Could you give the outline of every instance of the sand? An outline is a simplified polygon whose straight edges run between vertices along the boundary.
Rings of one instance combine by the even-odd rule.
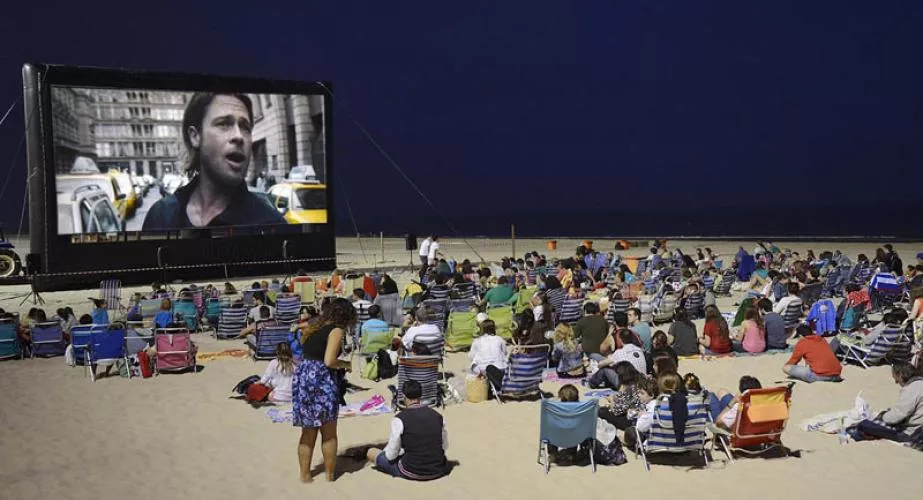
[[[835,436],[804,432],[797,426],[804,417],[849,408],[860,390],[877,411],[892,403],[899,394],[886,366],[866,370],[848,365],[843,384],[798,384],[794,390],[791,420],[782,440],[793,450],[801,450],[801,458],[745,459],[729,464],[720,452],[709,469],[657,466],[649,473],[630,455],[627,465],[600,468],[594,475],[589,467],[555,467],[547,477],[536,462],[539,405],[535,402],[449,405],[443,412],[450,435],[449,459],[458,463],[449,477],[430,483],[414,483],[385,476],[364,463],[341,457],[337,465],[342,475],[332,484],[323,479],[319,446],[316,452],[315,483],[307,486],[298,482],[296,448],[299,430],[288,424],[272,424],[261,410],[227,397],[235,383],[248,375],[261,373],[268,362],[223,358],[206,363],[199,374],[163,375],[149,379],[104,378],[92,384],[81,367],[66,367],[62,358],[0,362],[0,451],[0,498],[21,499],[82,498],[318,498],[517,498],[587,498],[623,492],[642,497],[685,494],[692,498],[867,498],[885,494],[892,498],[918,498],[920,453],[885,442],[839,444]],[[740,375],[753,374],[766,385],[782,379],[785,354],[710,360],[682,360],[679,371],[697,373],[709,389],[735,388]],[[354,447],[386,441],[391,415],[346,418],[339,421],[339,453]],[[88,310],[87,291],[43,293],[48,312],[63,304],[75,305],[78,314]],[[387,382],[373,383],[353,375],[350,380],[370,390],[349,395],[350,402],[363,400],[376,393],[388,396]],[[345,268],[364,264],[355,239],[339,243]],[[240,341],[217,341],[205,334],[193,336],[203,352],[241,347]],[[483,257],[493,259],[510,251],[509,241],[476,245]],[[0,288],[0,308],[26,311],[12,295],[25,287]],[[385,259],[402,265],[407,259],[398,241],[388,241]],[[853,258],[860,251],[872,256],[876,244],[836,244]],[[473,256],[462,243],[445,241],[446,253],[458,259]],[[459,353],[446,357],[448,371],[461,374],[468,355]],[[737,243],[689,243],[680,247],[708,246],[732,254]],[[907,264],[923,245],[895,245]],[[834,248],[834,244],[779,244],[800,250]],[[541,245],[538,241],[517,243],[517,254]],[[728,311],[734,299],[721,299],[718,305]],[[555,392],[560,384],[544,383],[542,389]],[[644,248],[623,253],[643,254]]]

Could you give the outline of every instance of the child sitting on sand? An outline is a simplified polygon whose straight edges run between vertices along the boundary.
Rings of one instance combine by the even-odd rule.
[[[660,391],[659,384],[648,378],[643,377],[637,382],[638,399],[640,404],[644,406],[643,411],[639,412],[634,427],[626,427],[624,436],[625,440],[625,444],[629,449],[634,449],[639,439],[648,433],[653,424],[657,401]],[[667,389],[671,388],[668,384]]]
[[[281,342],[276,345],[276,356],[268,365],[260,381],[260,383],[272,388],[272,392],[268,395],[268,400],[273,403],[290,403],[292,400],[292,379],[294,371],[294,365],[292,351],[288,343]]]

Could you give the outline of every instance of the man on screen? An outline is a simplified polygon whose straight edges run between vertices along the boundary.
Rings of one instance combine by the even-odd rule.
[[[253,113],[251,99],[241,94],[196,93],[191,98],[184,112],[182,133],[187,155],[185,171],[191,182],[154,204],[147,213],[142,230],[165,230],[214,226],[285,224],[284,218],[265,198],[248,190],[245,179],[251,158]]]

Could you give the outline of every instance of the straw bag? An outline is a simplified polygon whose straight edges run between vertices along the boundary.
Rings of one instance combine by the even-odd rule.
[[[488,383],[486,378],[473,376],[475,377],[467,377],[465,386],[467,397],[467,401],[471,403],[479,403],[487,400],[488,394]]]

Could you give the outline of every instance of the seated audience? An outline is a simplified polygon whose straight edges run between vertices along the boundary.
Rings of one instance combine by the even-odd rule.
[[[294,362],[291,347],[286,342],[279,342],[276,347],[276,357],[268,364],[260,381],[260,383],[272,388],[272,392],[268,396],[269,401],[275,403],[290,403],[292,400],[292,379],[294,372]]]
[[[554,343],[551,358],[552,363],[556,364],[556,371],[559,377],[568,378],[583,377],[585,372],[582,346],[575,340],[573,330],[568,324],[560,324],[555,328],[553,339]]]
[[[685,308],[680,307],[675,310],[674,317],[674,322],[670,327],[668,333],[673,339],[672,347],[676,355],[683,356],[697,355],[700,353],[698,341],[698,336],[695,324],[691,320]]]
[[[703,355],[712,354],[725,354],[731,352],[732,346],[727,322],[721,314],[716,306],[706,306],[706,313],[705,324],[702,335],[699,339],[700,347],[700,351]]]
[[[900,386],[900,391],[897,401],[891,407],[869,420],[864,420],[848,431],[855,440],[885,439],[898,442],[908,442],[913,434],[923,427],[923,377],[914,366],[907,363],[898,362],[892,365],[891,370],[892,377],[895,383]]]
[[[820,381],[832,381],[837,382],[842,381],[841,374],[842,367],[833,350],[826,340],[821,336],[815,335],[807,325],[801,325],[797,327],[797,335],[801,337],[795,346],[793,353],[781,370],[790,377],[809,383]],[[803,358],[806,365],[798,365]]]

